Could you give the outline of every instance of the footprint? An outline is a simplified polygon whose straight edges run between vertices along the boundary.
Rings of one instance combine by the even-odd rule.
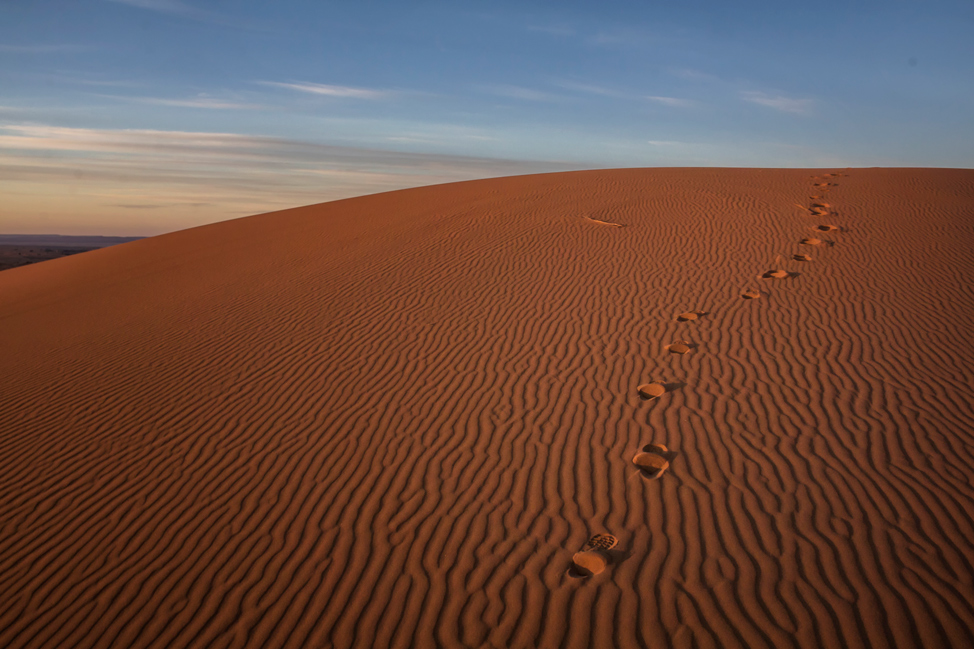
[[[748,300],[759,299],[761,296],[760,292],[756,291],[747,291],[741,294],[742,299]]]
[[[598,224],[603,225],[620,228],[625,226],[622,224],[596,219],[591,217],[584,217],[589,221]]]
[[[618,540],[614,536],[606,534],[597,534],[590,539],[583,550],[575,553],[572,558],[572,566],[569,572],[570,576],[577,577],[588,577],[602,573],[607,568],[611,561],[609,551],[616,547]]]
[[[785,270],[775,269],[764,272],[761,276],[762,279],[788,279],[796,275]]]
[[[817,225],[814,229],[818,231],[825,232],[830,232],[839,231],[840,229],[839,227],[834,225],[828,224]]]
[[[644,477],[651,479],[659,479],[668,468],[669,462],[664,455],[668,455],[668,450],[664,445],[652,444],[644,448],[653,448],[653,451],[644,450],[633,457],[633,463],[640,471]]]
[[[797,202],[795,205],[804,211],[808,213],[808,216],[817,217],[828,216],[834,214],[834,213],[829,203],[814,202],[807,208],[803,205]],[[818,196],[811,197],[813,201],[822,198]]]
[[[649,400],[657,398],[666,393],[667,389],[665,383],[661,381],[654,381],[650,383],[640,385],[637,387],[637,391],[640,397],[644,400]]]
[[[812,260],[812,256],[805,254],[795,254],[791,256],[793,260],[803,262],[808,262]]]
[[[828,245],[828,243],[820,239],[816,238],[804,238],[799,241],[799,245],[808,245],[817,246]]]
[[[692,321],[698,319],[699,317],[707,314],[707,312],[697,311],[688,312],[682,313],[677,316],[676,320],[681,322],[688,321]]]
[[[671,353],[683,355],[688,353],[692,350],[689,342],[684,340],[679,340],[665,346],[665,349]]]

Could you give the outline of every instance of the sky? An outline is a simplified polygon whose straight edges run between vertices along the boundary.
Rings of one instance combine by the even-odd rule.
[[[0,233],[152,235],[241,216],[387,190],[477,178],[589,168],[680,166],[801,167],[925,166],[974,168],[974,2],[968,0],[801,2],[781,1],[522,1],[129,0],[0,0]]]

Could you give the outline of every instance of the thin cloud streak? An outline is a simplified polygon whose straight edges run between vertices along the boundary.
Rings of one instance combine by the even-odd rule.
[[[741,93],[741,99],[748,102],[753,103],[774,109],[783,112],[802,115],[807,115],[811,113],[813,108],[813,101],[810,99],[800,99],[790,98],[778,95],[772,96],[762,92],[747,91]]]
[[[149,97],[132,97],[104,95],[117,99],[152,105],[219,110],[257,110],[266,109],[264,105],[242,103],[216,99],[212,97],[200,97],[188,99],[173,99]]]
[[[667,71],[672,75],[679,78],[692,81],[709,82],[716,82],[721,81],[717,76],[694,69],[690,68],[671,68]]]
[[[557,102],[565,100],[561,96],[525,87],[505,84],[489,84],[487,85],[476,86],[478,90],[484,93],[500,97],[535,102]]]
[[[576,30],[570,26],[559,24],[553,24],[551,25],[529,25],[526,27],[527,31],[545,33],[554,36],[568,37],[576,35]]]
[[[598,30],[595,34],[585,39],[590,45],[605,47],[640,48],[644,47],[652,41],[651,37],[648,33],[632,28],[612,28]]]
[[[199,22],[213,24],[240,29],[263,31],[259,26],[243,23],[239,19],[198,8],[180,0],[106,0],[106,1],[141,9],[183,18]]]
[[[46,196],[45,203],[71,205],[63,213],[78,218],[112,219],[126,223],[126,231],[145,234],[174,229],[179,225],[195,224],[376,192],[470,179],[574,169],[579,166],[553,162],[509,160],[345,147],[277,138],[228,133],[70,128],[44,125],[0,125],[0,191],[10,196]],[[124,206],[137,206],[140,213],[159,214],[158,221],[134,216]],[[19,219],[31,219],[31,214],[18,206]],[[167,210],[152,210],[152,206],[166,206]]]
[[[460,168],[471,168],[500,170],[515,167],[550,167],[553,163],[512,161],[490,158],[418,153],[330,145],[289,139],[215,132],[199,132],[140,130],[88,129],[42,125],[0,125],[0,148],[24,152],[58,151],[88,158],[102,154],[149,157],[157,161],[173,158],[185,166],[191,162],[241,165],[245,161],[272,162],[289,161],[299,166],[327,164],[340,169],[381,166],[404,168],[399,172],[421,175],[430,167],[443,168],[455,165]]]
[[[392,93],[388,91],[371,89],[313,83],[305,82],[288,82],[258,81],[262,85],[284,88],[310,94],[340,98],[367,99],[374,100],[388,98]]]
[[[612,98],[625,99],[632,98],[629,94],[595,85],[568,81],[554,81],[553,85],[570,91]]]
[[[193,7],[178,0],[108,0],[111,2],[127,5],[156,12],[174,14],[181,14],[185,15],[201,13]]]
[[[696,106],[696,102],[690,100],[672,97],[662,96],[647,96],[646,99],[656,103],[672,107],[679,107],[684,108]]]
[[[17,77],[34,81],[42,81],[50,84],[91,86],[96,87],[144,88],[147,84],[143,81],[138,81],[127,79],[120,79],[92,78],[86,75],[92,74],[92,70],[77,70],[61,69],[50,72],[19,72]]]
[[[23,54],[40,54],[70,52],[79,52],[93,49],[89,46],[73,44],[45,44],[23,45],[0,44],[0,52],[4,53]]]

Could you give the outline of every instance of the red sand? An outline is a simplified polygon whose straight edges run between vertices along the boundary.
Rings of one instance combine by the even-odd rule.
[[[810,170],[648,169],[564,173],[469,182],[381,194],[216,224],[0,273],[0,647],[944,647],[974,646],[974,349],[970,340],[974,306],[974,170],[860,169],[832,177]],[[598,532],[619,537],[604,571],[586,579],[569,575],[572,558]],[[669,447],[669,469],[656,480],[646,480],[632,459],[652,441]],[[657,380],[667,388],[657,399],[641,400],[636,387]],[[686,340],[693,353],[667,353],[674,340]],[[768,269],[789,271],[785,279],[759,279]]]

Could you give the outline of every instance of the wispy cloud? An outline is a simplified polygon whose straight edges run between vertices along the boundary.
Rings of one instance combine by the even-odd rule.
[[[672,107],[678,107],[685,108],[695,106],[696,102],[686,99],[664,96],[647,96],[646,99],[656,103]]]
[[[621,27],[610,29],[602,29],[586,39],[589,44],[604,47],[621,47],[628,48],[644,46],[651,41],[651,36],[644,31],[628,27]]]
[[[451,142],[461,141],[465,140],[469,141],[484,142],[496,141],[497,138],[486,135],[471,133],[462,133],[450,132],[445,134],[431,133],[406,133],[402,135],[392,136],[385,137],[386,142],[402,143],[407,144],[420,144],[445,145]]]
[[[285,88],[295,91],[317,95],[340,98],[367,99],[373,100],[386,98],[394,94],[389,91],[372,89],[302,82],[287,82],[258,81],[262,85]]]
[[[107,0],[107,1],[136,8],[179,17],[195,21],[251,30],[262,29],[255,25],[246,24],[236,17],[202,9],[180,0]]]
[[[77,76],[61,75],[51,75],[56,79],[64,82],[86,86],[103,87],[136,88],[143,87],[145,83],[129,80],[119,80],[82,78]]]
[[[671,68],[667,71],[672,75],[684,79],[693,81],[712,82],[719,81],[718,77],[714,75],[698,70],[690,68]]]
[[[178,0],[108,0],[119,4],[123,4],[139,8],[163,13],[189,15],[201,13],[198,9]]]
[[[4,53],[25,54],[40,54],[70,52],[78,52],[93,49],[89,46],[74,44],[38,44],[24,45],[0,44],[0,52]]]
[[[131,80],[93,76],[91,70],[80,70],[62,69],[49,72],[19,72],[17,77],[28,79],[32,81],[40,81],[50,84],[64,84],[90,86],[132,88],[145,87],[145,82]]]
[[[553,102],[562,101],[564,98],[560,96],[535,89],[520,86],[503,84],[489,84],[477,86],[479,91],[496,96],[526,101],[539,102]]]
[[[618,98],[628,98],[631,96],[624,92],[596,85],[569,81],[555,81],[552,85],[568,90],[580,93],[591,94],[607,97]]]
[[[555,36],[573,36],[577,33],[575,29],[565,24],[552,24],[548,25],[530,25],[525,28],[529,31],[543,33]]]
[[[202,95],[192,98],[181,99],[149,97],[136,97],[105,95],[113,98],[145,104],[163,106],[218,110],[259,110],[265,108],[261,105],[224,100],[209,96]]]
[[[689,108],[699,104],[695,100],[664,96],[647,96],[593,84],[570,81],[558,80],[551,83],[555,86],[570,91],[615,99],[632,100],[648,100],[660,104],[672,107]]]
[[[749,91],[741,92],[741,99],[748,102],[768,107],[780,111],[795,114],[804,115],[811,114],[813,107],[813,100],[803,98],[801,99],[791,98],[779,95],[769,95],[763,92]]]
[[[0,124],[0,193],[27,197],[22,206],[8,201],[8,214],[16,207],[22,218],[31,218],[29,209],[39,209],[36,197],[44,196],[46,214],[71,205],[64,213],[95,219],[114,219],[127,224],[124,231],[143,234],[289,207],[387,190],[462,180],[575,168],[579,165],[537,161],[519,161],[439,154],[428,154],[337,146],[288,139],[228,133],[143,130],[88,129],[32,124]],[[155,215],[141,227],[135,227],[127,209]],[[166,206],[166,210],[153,210],[153,206]]]

